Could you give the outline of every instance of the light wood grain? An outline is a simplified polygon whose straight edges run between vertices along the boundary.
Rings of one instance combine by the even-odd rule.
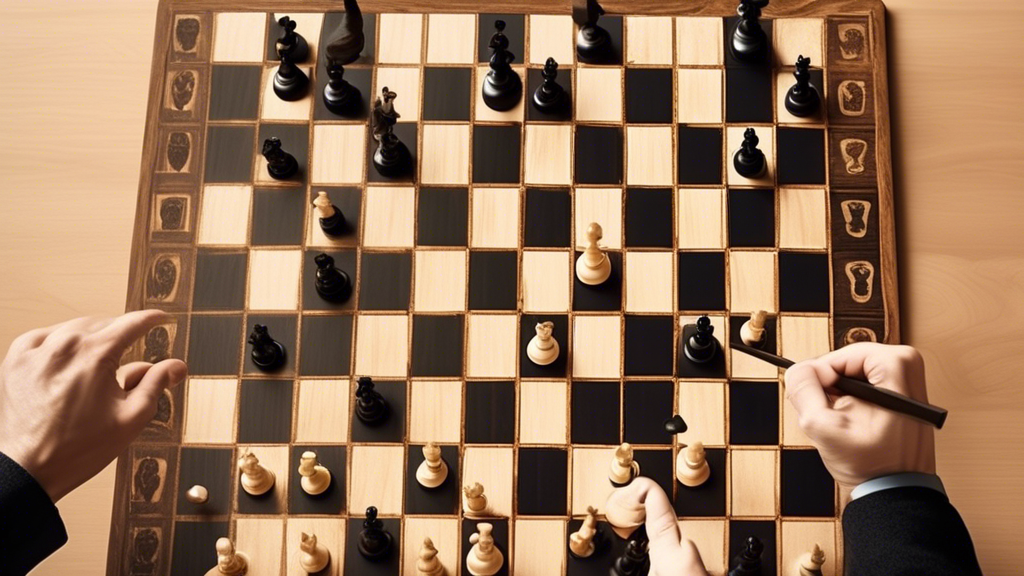
[[[519,406],[520,414],[519,439],[521,444],[566,444],[568,440],[567,411],[568,397],[568,384],[564,381],[540,381],[524,380],[519,383],[520,397]]]
[[[527,553],[515,555],[515,573],[527,576],[539,576],[553,574],[562,574],[565,566],[567,547],[563,544],[567,536],[564,522],[560,520],[526,520],[520,519],[516,521],[513,543],[516,549]]]
[[[777,507],[776,497],[775,474],[765,473],[769,470],[777,471],[776,450],[732,450],[730,454],[731,502],[731,517],[751,516],[756,517],[770,517],[775,515]]]

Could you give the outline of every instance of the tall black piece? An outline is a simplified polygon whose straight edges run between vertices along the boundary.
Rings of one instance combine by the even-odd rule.
[[[495,32],[490,39],[489,46],[491,53],[489,62],[490,70],[485,78],[482,90],[482,96],[485,103],[489,108],[498,111],[504,111],[512,109],[520,100],[522,96],[522,82],[518,74],[510,67],[516,56],[508,50],[509,40],[503,32],[506,25],[503,20],[496,20],[495,25]]]
[[[623,555],[617,558],[614,563],[609,572],[610,576],[638,576],[643,573],[648,563],[648,542],[644,539],[633,538],[628,541],[625,549]]]
[[[820,104],[820,98],[817,88],[810,83],[810,58],[806,58],[801,55],[797,58],[794,76],[797,82],[788,90],[784,105],[790,113],[798,117],[806,117],[813,116],[817,111]]]
[[[577,55],[580,61],[593,64],[608,63],[614,60],[614,52],[611,37],[607,30],[597,24],[599,17],[605,14],[604,10],[596,0],[573,0],[573,18],[580,28],[577,35],[576,46]]]
[[[309,54],[308,44],[304,37],[296,32],[297,23],[287,16],[284,16],[277,20],[282,29],[282,34],[277,41],[276,48],[279,55],[287,55],[294,62],[301,62],[305,61]]]
[[[375,169],[383,176],[390,177],[395,177],[406,173],[410,167],[410,154],[407,148],[392,131],[400,116],[394,109],[393,101],[398,95],[384,86],[381,96],[376,99],[372,113],[372,134],[378,145],[372,158]]]
[[[378,512],[377,507],[371,506],[366,509],[366,517],[363,523],[363,528],[359,533],[357,547],[360,554],[369,561],[380,561],[387,557],[391,549],[393,539],[391,534],[385,529],[382,521],[377,518]]]
[[[718,350],[719,345],[717,340],[713,336],[714,328],[708,316],[705,315],[698,318],[696,324],[696,330],[685,343],[684,352],[687,358],[696,363],[706,363],[712,360],[715,356]]]
[[[764,548],[763,544],[756,536],[751,536],[746,540],[744,550],[733,559],[733,568],[729,571],[728,576],[761,576],[762,572],[762,565],[761,558]]]
[[[759,178],[765,174],[767,169],[767,162],[764,153],[758,148],[759,140],[753,128],[747,128],[744,133],[744,138],[740,148],[734,155],[733,160],[734,167],[737,173],[742,176],[748,178]]]
[[[768,4],[769,0],[740,0],[737,12],[741,18],[734,29],[730,45],[732,52],[737,59],[748,62],[759,62],[767,60],[768,42],[767,36],[759,21],[762,11]]]
[[[363,17],[356,0],[344,0],[345,11],[343,19],[335,34],[335,38],[329,42],[326,48],[326,54],[329,62],[347,65],[358,59],[364,47],[365,39],[363,28]]]
[[[262,149],[262,153],[268,164],[267,169],[270,176],[275,179],[280,180],[288,179],[296,174],[298,170],[298,164],[295,158],[290,154],[282,149],[281,141],[277,137],[272,137],[265,140]]]
[[[337,303],[341,303],[347,301],[351,295],[352,289],[351,280],[347,273],[336,267],[334,258],[322,252],[313,259],[317,267],[315,281],[315,288],[318,294],[326,300]]]
[[[328,62],[327,72],[329,79],[323,90],[323,100],[327,109],[335,114],[343,116],[353,116],[361,113],[362,103],[362,96],[360,90],[344,79],[344,67],[338,62]]]
[[[357,399],[356,414],[359,420],[364,424],[372,427],[380,424],[387,418],[389,410],[388,404],[381,394],[374,389],[374,383],[370,377],[362,377],[358,379],[356,395]]]
[[[556,80],[558,72],[558,64],[553,58],[548,57],[541,73],[544,81],[535,91],[532,98],[533,104],[538,111],[547,114],[558,114],[566,111],[568,100],[567,95],[564,89]]]
[[[309,89],[309,78],[294,62],[289,55],[281,53],[281,61],[273,80],[273,87],[277,96],[283,100],[288,101],[295,101],[305,97]]]
[[[255,365],[260,369],[264,371],[270,371],[278,368],[283,365],[285,359],[286,353],[284,346],[271,337],[266,326],[259,324],[255,324],[251,333],[248,338],[248,343],[252,346],[251,357]]]

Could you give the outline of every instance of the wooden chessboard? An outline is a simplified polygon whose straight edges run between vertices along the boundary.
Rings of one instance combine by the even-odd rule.
[[[568,3],[364,1],[365,53],[344,75],[368,100],[386,86],[397,93],[398,135],[415,157],[413,178],[380,178],[370,162],[373,146],[366,118],[345,119],[328,112],[320,96],[326,81],[324,48],[341,19],[341,2],[164,0],[158,16],[128,308],[162,308],[174,316],[131,350],[128,359],[186,358],[189,382],[167,393],[152,424],[119,460],[108,575],[200,575],[216,564],[214,541],[229,535],[251,559],[249,575],[298,574],[299,533],[312,530],[331,550],[330,574],[413,574],[422,537],[431,536],[450,574],[467,574],[463,561],[476,523],[463,515],[459,486],[478,481],[485,486],[507,575],[605,574],[621,540],[588,563],[568,556],[565,541],[590,504],[601,508],[611,488],[606,475],[615,445],[632,442],[642,473],[663,485],[712,573],[722,574],[749,534],[765,542],[765,574],[793,574],[795,558],[818,543],[826,553],[825,575],[841,573],[842,551],[836,488],[785,401],[779,373],[771,366],[728,351],[707,367],[676,358],[682,326],[707,313],[721,342],[738,338],[739,327],[757,308],[770,311],[767,347],[797,361],[856,340],[899,340],[883,5],[873,0],[772,1],[763,21],[773,45],[770,65],[740,65],[725,47],[736,18],[734,0],[608,2],[600,24],[611,32],[621,64],[587,66],[574,57],[575,30]],[[546,118],[526,102],[503,114],[484,107],[480,94],[494,21],[503,18],[528,99],[549,55],[561,64],[558,81],[571,92],[571,115]],[[312,95],[284,103],[272,93],[278,16],[289,14],[311,46]],[[600,222],[614,273],[596,290],[576,281],[573,270],[589,222]],[[798,54],[812,58],[812,81],[825,97],[820,115],[807,119],[792,117],[782,104]],[[396,543],[390,560],[370,566],[354,549],[365,510],[376,505]],[[328,304],[315,293],[313,258],[325,251],[353,278],[354,296],[343,305]],[[372,376],[393,410],[385,426],[370,429],[350,415],[358,376]],[[712,479],[695,490],[673,481],[674,455],[697,439],[707,445]],[[255,369],[245,338],[258,322],[287,348],[287,367],[270,375]],[[756,127],[770,166],[766,176],[753,181],[737,175],[730,161],[746,127]],[[278,477],[271,496],[256,499],[240,490],[235,458],[247,447]],[[426,493],[413,478],[427,441],[440,443],[451,477],[439,491]],[[335,479],[326,495],[314,499],[298,488],[298,456],[312,448]],[[268,178],[260,144],[275,135],[302,166],[298,177],[284,183]],[[563,352],[552,366],[536,366],[524,354],[537,322],[549,320]],[[310,202],[319,190],[327,190],[351,227],[339,240],[323,235]],[[689,431],[672,438],[660,427],[676,411],[688,422]],[[209,489],[209,503],[193,505],[183,495],[195,483]]]

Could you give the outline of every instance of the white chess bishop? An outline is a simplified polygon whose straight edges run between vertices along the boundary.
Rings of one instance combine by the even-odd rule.
[[[825,554],[816,542],[811,551],[803,553],[798,561],[798,572],[799,576],[822,576],[822,567],[825,562]]]
[[[251,452],[247,450],[238,458],[238,465],[240,472],[240,480],[242,487],[246,493],[255,496],[259,496],[266,493],[273,488],[276,478],[275,474],[260,464],[258,458]]]
[[[229,538],[224,537],[217,539],[215,547],[217,555],[217,565],[213,568],[206,572],[206,576],[245,576],[248,571],[249,558],[245,553],[237,551],[232,541]]]
[[[471,536],[469,541],[473,545],[467,557],[467,567],[470,574],[474,576],[492,576],[500,570],[504,562],[503,555],[496,546],[492,535],[493,525],[489,523],[477,523],[477,532]]]
[[[604,282],[610,277],[612,270],[612,265],[606,253],[599,248],[598,242],[603,236],[603,229],[598,223],[593,222],[588,225],[586,232],[587,246],[576,262],[576,275],[581,282],[588,285],[598,285]]]
[[[418,559],[416,564],[417,576],[446,576],[446,570],[437,557],[438,551],[429,537],[425,537],[422,545],[418,554]]]
[[[416,478],[419,484],[426,488],[436,488],[445,482],[448,474],[448,467],[442,458],[440,448],[432,442],[428,442],[422,449],[424,460],[417,469]]]
[[[554,338],[552,334],[554,325],[551,321],[536,324],[536,334],[530,341],[527,348],[527,354],[530,360],[538,365],[548,365],[554,362],[557,358],[560,351],[558,342]]]
[[[314,574],[324,570],[330,561],[330,553],[327,547],[323,544],[319,542],[315,534],[308,534],[304,532],[301,533],[299,562],[302,569],[307,573]]]
[[[676,478],[683,486],[694,487],[701,485],[709,478],[710,468],[706,460],[706,452],[701,442],[694,442],[678,452],[676,459],[675,472]]]
[[[300,483],[302,488],[307,494],[314,495],[318,495],[327,490],[331,483],[331,473],[327,468],[319,464],[318,458],[316,453],[312,451],[306,451],[301,455],[298,470],[301,477]]]

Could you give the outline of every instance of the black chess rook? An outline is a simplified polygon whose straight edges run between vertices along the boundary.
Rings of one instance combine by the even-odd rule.
[[[285,180],[290,178],[298,172],[298,164],[296,160],[293,156],[282,149],[281,141],[277,137],[272,137],[265,140],[263,146],[262,153],[268,164],[267,165],[268,174],[273,178],[277,180]]]
[[[281,54],[281,62],[275,74],[273,81],[273,87],[276,95],[281,99],[285,101],[294,101],[299,100],[306,96],[309,90],[309,86],[310,82],[308,77],[294,62],[287,54]]]
[[[787,92],[785,103],[786,109],[796,117],[811,117],[818,111],[820,104],[820,98],[817,88],[810,83],[810,58],[806,58],[800,55],[797,60],[794,75],[796,82]]]
[[[519,74],[510,67],[515,57],[513,53],[508,50],[509,40],[503,31],[506,25],[503,20],[496,20],[495,25],[495,31],[490,40],[489,45],[491,56],[489,61],[490,69],[485,78],[482,90],[482,98],[487,106],[496,111],[505,111],[514,108],[522,97],[522,82]]]
[[[318,294],[324,299],[331,302],[342,303],[350,298],[352,290],[351,280],[348,274],[335,266],[334,258],[322,252],[313,259],[317,267],[315,281],[315,288]]]
[[[762,62],[766,61],[768,50],[768,41],[767,36],[760,23],[761,12],[768,4],[768,0],[741,0],[737,10],[740,18],[733,32],[730,44],[731,51],[737,59],[751,63]]]
[[[282,29],[282,33],[277,42],[276,47],[278,54],[288,56],[292,62],[301,62],[305,61],[309,54],[309,48],[306,39],[301,35],[296,32],[297,23],[288,16],[283,16],[277,22]]]
[[[393,538],[391,534],[385,529],[382,521],[378,519],[378,511],[376,507],[371,506],[366,509],[366,517],[363,523],[363,529],[359,532],[357,549],[362,556],[368,560],[375,562],[385,559],[391,551]]]
[[[559,114],[566,111],[568,100],[565,90],[556,80],[558,73],[558,64],[554,58],[548,57],[541,73],[544,82],[534,92],[532,100],[533,104],[538,111],[547,114]]]
[[[327,72],[329,79],[323,90],[323,102],[329,111],[340,116],[356,116],[362,111],[362,96],[360,90],[344,79],[344,67],[338,62],[328,64]]]
[[[284,346],[271,337],[266,326],[259,324],[255,324],[251,333],[248,339],[249,344],[252,345],[251,358],[253,362],[260,370],[267,371],[271,371],[281,367],[284,363],[286,352]]]
[[[767,162],[764,153],[758,148],[759,140],[753,128],[747,128],[744,133],[743,141],[739,150],[734,154],[733,161],[734,167],[737,173],[742,176],[748,178],[759,178],[765,175],[767,168]]]
[[[357,399],[356,406],[356,416],[364,425],[372,427],[377,426],[384,422],[387,418],[389,410],[388,404],[382,395],[374,389],[374,383],[370,377],[362,377],[358,379],[356,395]]]

